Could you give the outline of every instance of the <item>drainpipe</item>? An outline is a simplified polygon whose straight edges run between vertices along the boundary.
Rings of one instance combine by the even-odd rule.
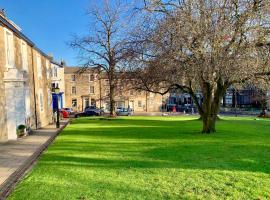
[[[37,112],[36,93],[35,79],[34,70],[34,58],[33,47],[31,48],[32,64],[32,71],[33,81],[34,97],[34,105],[35,121],[35,125],[36,129],[38,129],[38,125]]]

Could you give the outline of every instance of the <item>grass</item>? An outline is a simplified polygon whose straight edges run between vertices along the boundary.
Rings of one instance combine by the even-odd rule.
[[[255,120],[251,118],[225,118],[217,123],[217,133],[210,135],[200,134],[201,122],[191,117],[124,117],[111,120],[102,120],[95,118],[78,119],[66,128],[44,154],[33,169],[16,188],[8,199],[26,199],[30,200],[51,199],[83,200],[92,199],[206,199],[270,199],[270,120],[265,119]]]

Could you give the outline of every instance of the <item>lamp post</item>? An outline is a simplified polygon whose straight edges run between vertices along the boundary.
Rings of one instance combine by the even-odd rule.
[[[59,107],[58,96],[60,92],[60,88],[59,90],[58,84],[54,90],[55,94],[56,94],[56,98],[57,104],[56,105],[57,115],[56,124],[56,128],[60,128],[59,115]]]

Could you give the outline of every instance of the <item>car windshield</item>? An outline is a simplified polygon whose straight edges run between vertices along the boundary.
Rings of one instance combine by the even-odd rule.
[[[128,109],[127,108],[123,108],[122,107],[121,112],[128,112]]]

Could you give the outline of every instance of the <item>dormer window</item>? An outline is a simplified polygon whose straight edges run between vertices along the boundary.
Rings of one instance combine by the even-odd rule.
[[[14,49],[13,34],[12,32],[6,29],[5,30],[5,39],[6,55],[6,67],[9,68],[13,68],[15,67],[14,54]]]

